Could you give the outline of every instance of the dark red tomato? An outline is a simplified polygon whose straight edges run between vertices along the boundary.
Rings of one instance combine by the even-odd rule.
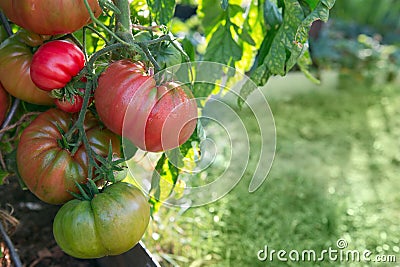
[[[112,63],[100,77],[98,81],[98,87],[95,92],[95,105],[101,119],[111,130],[126,137],[142,150],[153,152],[165,151],[179,146],[185,142],[192,134],[196,126],[197,120],[197,105],[191,92],[187,88],[176,83],[166,83],[160,86],[156,86],[154,78],[146,76],[144,66],[140,63],[123,60]]]
[[[42,105],[52,105],[54,101],[47,93],[37,88],[30,78],[30,68],[33,55],[30,48],[24,43],[21,41],[18,33],[3,42],[0,46],[0,80],[2,83],[5,90],[15,97],[30,103]]]
[[[5,118],[10,105],[10,97],[6,91],[3,88],[2,84],[0,82],[0,127],[4,121]]]
[[[72,256],[78,258],[97,258],[110,255],[118,255],[127,251],[137,244],[144,234],[150,219],[150,206],[146,198],[140,190],[132,185],[124,182],[119,182],[106,187],[101,193],[96,195],[91,201],[83,201],[75,199],[70,201],[61,207],[54,220],[53,229],[53,233],[56,241],[63,251]]]
[[[146,74],[147,70],[145,66],[142,62],[132,62],[128,60],[119,60],[109,65],[105,72],[103,72],[98,81],[98,87],[95,91],[94,95],[96,108],[99,115],[104,124],[112,131],[122,136],[122,127],[126,111],[131,100],[140,87],[145,92],[155,87],[155,80]]]
[[[90,22],[90,18],[89,13],[84,3],[84,0],[60,0],[56,1],[52,0],[0,0],[0,7],[9,19],[18,25],[26,29],[39,34],[55,35],[69,33],[73,32],[81,28]],[[102,12],[97,0],[87,0],[92,10],[97,18]]]
[[[36,52],[33,57],[30,70],[31,79],[39,88],[48,91],[65,87],[71,80],[75,76],[82,70],[85,64],[85,59],[83,53],[78,46],[70,42],[63,40],[57,40],[43,44]]]
[[[76,116],[64,112],[56,109],[50,109],[37,117],[23,132],[20,139],[17,150],[17,163],[19,174],[31,192],[43,201],[52,204],[61,204],[73,198],[69,191],[78,192],[75,182],[82,183],[86,182],[88,171],[88,162],[87,153],[82,143],[76,153],[72,155],[69,149],[64,148],[59,141],[63,138],[58,128],[61,128],[66,133],[76,120]],[[94,152],[99,155],[104,156],[108,154],[109,144],[111,141],[113,153],[117,156],[120,157],[120,140],[118,136],[101,126],[100,122],[89,112],[86,115],[84,126],[90,144]]]

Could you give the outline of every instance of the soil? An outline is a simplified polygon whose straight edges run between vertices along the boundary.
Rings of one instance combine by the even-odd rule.
[[[69,256],[62,251],[55,242],[52,231],[52,226],[53,220],[60,206],[50,205],[41,201],[37,198],[28,190],[22,190],[16,177],[10,177],[4,185],[0,186],[0,210],[9,212],[13,210],[12,216],[19,221],[17,228],[8,225],[8,229],[10,233],[10,237],[21,260],[24,266],[29,267],[59,267],[63,266],[86,267],[93,267],[98,266],[95,260],[80,260]],[[0,235],[0,263],[0,267],[10,266],[9,253]]]

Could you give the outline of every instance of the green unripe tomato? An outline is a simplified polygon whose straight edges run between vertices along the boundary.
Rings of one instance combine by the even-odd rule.
[[[56,241],[64,252],[74,257],[83,259],[96,258],[111,255],[118,255],[127,251],[136,245],[142,237],[148,225],[150,218],[150,206],[146,198],[140,190],[131,184],[121,182],[111,185],[104,189],[101,193],[96,195],[91,201],[71,200],[61,207],[54,220],[53,229],[53,233]]]

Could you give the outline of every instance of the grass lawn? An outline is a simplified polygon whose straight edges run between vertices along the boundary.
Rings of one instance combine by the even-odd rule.
[[[145,243],[162,261],[163,266],[308,266],[396,266],[396,263],[366,263],[329,261],[328,256],[324,262],[280,262],[275,258],[273,262],[257,260],[257,253],[267,245],[270,250],[314,250],[318,253],[325,249],[336,249],[337,239],[344,238],[348,244],[347,250],[371,250],[373,259],[378,254],[397,255],[397,267],[400,261],[400,96],[398,85],[387,85],[368,87],[347,82],[348,87],[335,90],[313,90],[277,99],[268,99],[274,115],[277,131],[277,148],[274,162],[267,180],[254,194],[247,191],[250,179],[249,174],[225,197],[215,203],[187,210],[161,208],[145,238]],[[257,135],[256,127],[248,126],[250,134]]]

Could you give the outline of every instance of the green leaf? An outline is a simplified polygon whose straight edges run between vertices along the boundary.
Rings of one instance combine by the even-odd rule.
[[[229,1],[227,0],[221,0],[221,6],[223,10],[226,10],[227,9],[229,5]]]
[[[267,25],[271,28],[275,28],[282,23],[282,15],[275,3],[271,2],[270,0],[266,0],[264,4],[264,20]]]
[[[299,26],[296,33],[296,39],[295,39],[297,43],[303,43],[307,41],[308,37],[308,33],[310,29],[312,23],[317,20],[321,20],[325,22],[328,20],[329,16],[329,10],[331,5],[325,5],[322,0],[321,2],[319,2],[317,6],[302,22]],[[335,2],[334,0],[333,3]]]
[[[215,0],[199,0],[198,11],[199,18],[201,19],[201,22],[204,29],[205,35],[208,36],[219,23],[224,20],[224,16],[225,12],[220,5],[216,5]]]
[[[153,17],[155,22],[160,25],[162,24],[165,25],[169,23],[172,18],[174,14],[175,8],[176,3],[175,0],[147,0],[147,4]]]
[[[312,63],[311,57],[309,51],[307,50],[297,61],[297,65],[298,65],[300,69],[309,80],[316,84],[320,84],[320,83],[319,79],[314,76],[309,70],[309,67]]]
[[[325,5],[327,7],[329,8],[327,9],[332,9],[334,5],[336,0],[321,0],[321,3]]]
[[[264,63],[265,58],[268,54],[270,50],[272,43],[278,31],[277,29],[272,29],[268,31],[261,45],[256,59],[258,62],[258,66],[263,65]]]
[[[2,171],[4,170],[0,169],[0,185],[2,185],[5,179],[10,175],[7,171]]]
[[[245,27],[243,24],[243,28],[241,28],[235,24],[232,24],[233,27],[240,38],[241,39],[246,42],[254,46],[255,45],[256,45],[255,41],[253,39],[250,34],[248,30],[248,27]]]
[[[283,22],[276,35],[271,45],[271,48],[269,52],[264,61],[268,68],[272,74],[276,75],[276,74],[284,76],[288,70],[286,68],[287,51],[290,53],[291,48],[293,48],[293,43],[298,27],[304,18],[304,14],[302,8],[297,0],[285,0],[285,15],[283,19]]]
[[[308,38],[308,33],[310,29],[312,23],[317,20],[327,21],[329,17],[329,6],[325,5],[322,1],[317,4],[315,9],[304,19],[298,27],[295,35],[295,39],[293,43],[292,42],[291,54],[286,64],[289,71],[297,62],[302,71],[306,76],[308,78],[315,83],[319,83],[318,79],[312,76],[308,69],[308,66],[311,65],[311,60],[309,54],[308,46],[307,42]]]
[[[195,59],[196,54],[195,47],[191,41],[186,37],[181,41],[181,42],[183,49],[189,57],[190,61],[194,61]]]
[[[239,60],[242,56],[242,48],[237,44],[233,38],[230,30],[229,23],[225,25],[220,24],[218,28],[213,34],[208,44],[204,58],[207,61],[219,62],[220,63],[232,66],[232,62]]]
[[[150,194],[152,197],[153,210],[157,205],[159,203],[166,199],[171,195],[178,180],[179,174],[179,169],[170,162],[169,161],[164,152],[160,159],[159,159],[153,172],[151,184]]]
[[[320,1],[321,0],[304,0],[302,1],[306,2],[311,9],[312,10],[314,10],[317,5]]]
[[[256,68],[256,69],[251,76],[251,81],[250,79],[244,83],[241,89],[240,90],[240,97],[239,97],[237,102],[239,107],[241,108],[242,107],[245,100],[257,87],[257,85],[262,85],[266,84],[271,75],[271,74],[265,64],[262,64],[262,65]]]
[[[269,30],[262,44],[258,53],[257,58],[252,71],[251,78],[257,85],[261,85],[265,84],[271,75],[284,75],[297,63],[305,75],[314,82],[320,82],[309,72],[308,67],[311,63],[307,42],[308,38],[308,33],[312,22],[319,19],[323,21],[327,21],[329,16],[329,10],[334,4],[336,0],[321,0],[315,5],[315,0],[299,0],[308,3],[311,9],[315,8],[307,14],[303,8],[297,0],[282,0],[284,3],[283,22],[277,31]],[[245,100],[255,88],[250,82],[246,82],[241,89],[241,95]],[[243,105],[243,99],[238,99],[239,106]]]

